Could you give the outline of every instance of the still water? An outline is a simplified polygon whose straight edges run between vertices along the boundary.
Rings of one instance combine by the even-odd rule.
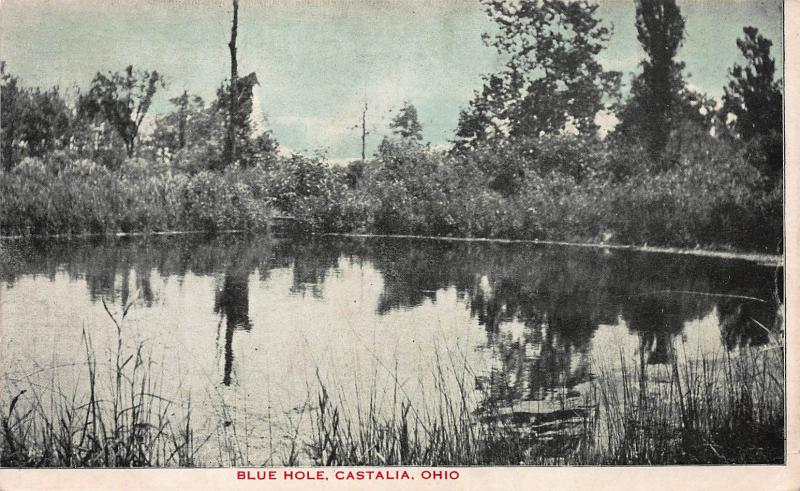
[[[433,403],[443,384],[463,384],[506,405],[553,412],[568,399],[580,400],[600,367],[613,366],[623,348],[638,352],[648,365],[667,364],[676,340],[697,357],[764,343],[778,320],[778,300],[783,295],[782,268],[745,261],[670,254],[526,244],[497,244],[405,239],[335,237],[292,239],[231,235],[183,236],[126,239],[3,241],[0,264],[0,368],[6,399],[18,384],[31,381],[64,395],[81,390],[88,337],[100,360],[110,362],[118,335],[105,308],[119,319],[127,306],[131,306],[122,324],[125,347],[143,346],[153,365],[162,394],[173,401],[191,401],[194,421],[207,431],[204,453],[225,466],[235,454],[238,462],[279,465],[292,442],[304,441],[306,424],[323,384],[336,400],[356,411],[363,407],[394,408],[399,397],[421,408]]]

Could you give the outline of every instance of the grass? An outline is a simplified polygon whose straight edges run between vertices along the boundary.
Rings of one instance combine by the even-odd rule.
[[[617,376],[601,370],[598,381],[604,425],[602,448],[599,464],[699,464],[782,463],[784,458],[784,384],[782,379],[784,360],[783,344],[776,339],[765,347],[740,347],[738,353],[725,353],[720,356],[703,356],[690,360],[683,345],[674,349],[671,365],[650,367],[643,363],[632,366],[623,362]]]
[[[69,160],[61,162],[56,159],[31,159],[24,160],[9,171],[0,171],[0,236],[36,236],[194,231],[216,231],[233,229],[259,231],[268,230],[274,202],[255,183],[254,173],[235,168],[219,173],[204,171],[192,175],[139,159],[126,161],[119,169],[111,170],[87,160]]]
[[[90,335],[84,329],[82,337],[86,360],[85,388],[79,396],[77,386],[71,394],[66,394],[55,388],[54,379],[49,387],[43,387],[29,377],[23,383],[25,388],[17,389],[2,417],[2,437],[0,441],[0,464],[4,467],[110,467],[191,466],[195,464],[195,452],[200,445],[195,441],[191,418],[191,400],[184,402],[182,418],[170,417],[176,410],[176,403],[160,394],[160,378],[141,344],[131,351],[123,348],[124,321],[131,303],[118,319],[105,308],[117,332],[117,343],[112,366],[98,363]]]
[[[738,347],[737,352],[690,357],[682,343],[672,348],[671,364],[647,366],[641,353],[639,365],[629,363],[631,353],[621,353],[617,368],[597,367],[596,377],[582,398],[575,402],[559,401],[548,411],[530,412],[523,401],[493,401],[486,390],[476,407],[473,392],[460,382],[454,395],[444,384],[437,384],[438,401],[416,409],[408,400],[395,401],[390,411],[378,410],[371,402],[353,417],[342,397],[336,400],[321,379],[311,452],[315,465],[653,465],[680,464],[774,464],[784,462],[784,354],[782,338],[772,335],[769,345],[758,347]],[[440,367],[438,381],[445,379]]]
[[[323,466],[452,465],[624,465],[780,463],[784,461],[784,349],[782,333],[770,333],[770,343],[759,347],[742,346],[718,355],[692,354],[681,341],[673,343],[668,364],[648,365],[640,348],[636,354],[619,351],[619,363],[595,365],[594,378],[580,398],[554,397],[546,411],[534,410],[528,401],[505,400],[493,396],[498,388],[476,383],[480,379],[464,364],[437,356],[434,383],[421,402],[414,404],[397,377],[396,366],[391,394],[381,392],[374,380],[366,393],[325,382],[318,372],[316,403],[310,405],[312,389],[300,415],[292,423],[293,432],[280,456],[282,465],[314,464]],[[246,438],[251,428],[238,428],[229,415],[223,413],[217,463],[198,459],[199,450],[208,442],[193,425],[191,399],[176,402],[161,394],[163,373],[158,373],[141,343],[134,350],[124,348],[124,322],[130,303],[118,318],[106,308],[117,334],[110,364],[98,364],[90,336],[84,331],[82,339],[86,360],[85,389],[63,394],[52,378],[49,388],[29,378],[10,387],[11,398],[3,404],[0,464],[5,467],[123,467],[219,465],[267,465],[250,459]],[[491,377],[497,384],[504,377]]]
[[[237,230],[261,231],[270,229],[273,215],[291,215],[294,230],[306,232],[357,233],[569,242],[691,249],[704,249],[775,254],[783,251],[783,194],[781,185],[769,182],[731,148],[687,156],[684,162],[669,170],[654,172],[652,161],[632,162],[626,157],[599,150],[580,159],[585,168],[573,176],[571,161],[564,161],[563,150],[570,151],[581,143],[569,137],[556,146],[546,145],[536,151],[553,152],[532,160],[529,149],[505,156],[491,152],[457,157],[419,148],[397,149],[398,154],[376,156],[359,172],[296,155],[253,168],[230,167],[221,172],[206,170],[195,172],[144,159],[129,159],[113,170],[93,162],[52,155],[44,159],[26,158],[9,170],[0,170],[0,236],[31,236]],[[498,189],[494,173],[508,167],[507,157],[523,166],[514,175],[509,189]],[[608,168],[617,166],[621,157],[630,176],[615,178]],[[564,164],[546,172],[553,160]]]

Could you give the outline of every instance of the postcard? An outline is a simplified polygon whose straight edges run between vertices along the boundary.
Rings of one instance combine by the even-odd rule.
[[[0,489],[510,489],[798,489],[796,294],[792,274],[796,261],[797,112],[795,0],[5,0],[0,7],[0,123]]]

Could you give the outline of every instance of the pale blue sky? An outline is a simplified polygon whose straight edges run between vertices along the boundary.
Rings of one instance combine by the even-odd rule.
[[[370,102],[369,120],[376,128],[370,139],[370,150],[375,148],[391,116],[390,110],[409,100],[417,106],[426,139],[438,145],[452,138],[460,109],[466,106],[483,73],[490,72],[501,62],[481,41],[480,33],[492,27],[477,0],[385,0],[241,0],[239,50],[240,73],[256,72],[260,78],[260,103],[280,144],[295,150],[327,149],[330,158],[356,157],[360,152],[359,132],[354,129],[364,97]],[[169,86],[160,93],[157,111],[169,107],[163,102],[187,89],[210,100],[221,80],[229,74],[227,42],[231,9],[228,0],[2,0],[0,57],[8,62],[8,69],[29,85],[86,86],[96,71],[119,70],[132,63],[137,68],[157,69],[168,76]],[[740,58],[735,42],[745,24],[756,26],[773,41],[773,53],[780,61],[782,50],[782,9],[780,0],[677,0],[687,20],[686,40],[679,57],[686,62],[690,83],[712,96],[720,97],[730,66]],[[614,24],[615,35],[601,58],[606,68],[624,72],[627,80],[643,56],[635,36],[633,0],[600,1],[600,18]]]

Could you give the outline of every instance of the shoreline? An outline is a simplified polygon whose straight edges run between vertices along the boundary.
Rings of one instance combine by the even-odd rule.
[[[105,237],[114,238],[156,236],[168,236],[177,235],[228,234],[247,233],[248,230],[230,229],[211,231],[203,230],[188,230],[140,232],[81,233],[77,234],[17,235],[0,235],[0,241],[5,240],[45,239],[71,239],[73,238],[82,239],[94,237]]]
[[[697,256],[750,261],[767,266],[783,267],[785,263],[785,255],[750,252],[725,251],[709,249],[692,249],[673,247],[651,246],[582,242],[527,239],[481,238],[432,236],[400,234],[398,235],[386,234],[342,233],[327,232],[318,234],[310,234],[314,236],[324,236],[362,238],[386,238],[428,240],[456,242],[474,242],[508,244],[531,244],[623,250],[640,252]],[[209,231],[200,230],[144,232],[91,233],[71,234],[33,235],[28,236],[22,235],[0,236],[0,241],[8,240],[41,239],[83,239],[93,237],[111,237],[116,238],[135,237],[215,234],[244,234],[250,231],[237,229],[225,229],[227,230]]]
[[[688,255],[743,260],[755,262],[765,265],[783,267],[785,263],[785,255],[749,252],[724,251],[704,249],[692,249],[654,246],[643,246],[615,244],[525,239],[479,238],[408,235],[373,234],[339,233],[325,233],[320,236],[335,236],[361,238],[391,238],[470,242],[478,242],[512,244],[531,244],[610,249],[654,253]]]

